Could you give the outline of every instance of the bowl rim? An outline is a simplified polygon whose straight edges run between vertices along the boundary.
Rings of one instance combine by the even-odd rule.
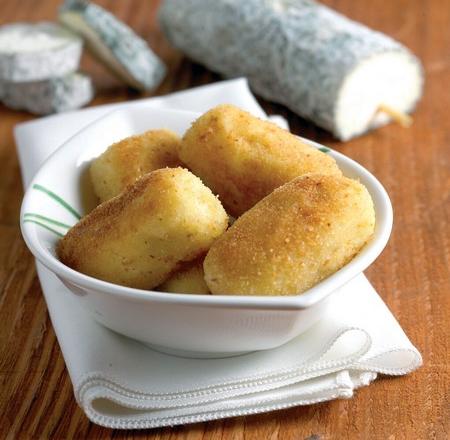
[[[218,295],[206,295],[163,292],[126,287],[98,279],[81,273],[65,265],[54,256],[41,243],[36,232],[37,224],[24,221],[24,215],[33,196],[32,188],[51,167],[54,161],[64,154],[65,150],[77,147],[77,139],[80,135],[95,129],[96,125],[122,112],[138,111],[143,107],[162,112],[166,111],[198,117],[201,113],[178,110],[156,108],[145,104],[135,105],[114,110],[103,115],[87,125],[72,136],[52,153],[43,163],[27,187],[22,203],[20,217],[20,227],[25,242],[32,253],[43,265],[57,276],[63,283],[68,282],[86,290],[94,291],[132,301],[170,303],[208,307],[243,308],[281,310],[296,310],[309,308],[323,300],[369,267],[384,249],[389,239],[393,222],[393,209],[388,194],[378,179],[360,164],[343,154],[321,144],[299,136],[306,143],[316,148],[326,148],[332,156],[346,163],[358,176],[363,177],[373,199],[375,193],[384,213],[384,217],[376,219],[378,232],[377,237],[373,237],[355,257],[342,268],[303,293],[298,295],[276,296]]]

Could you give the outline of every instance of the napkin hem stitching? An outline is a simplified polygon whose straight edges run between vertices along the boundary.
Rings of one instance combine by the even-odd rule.
[[[388,351],[382,352],[363,361],[356,363],[354,367],[363,370],[369,369],[367,370],[375,371],[379,373],[392,375],[397,376],[406,374],[413,371],[417,369],[423,365],[423,361],[419,351],[417,350],[396,348],[398,349],[392,349]],[[389,367],[382,367],[369,363],[372,361],[376,361],[376,359],[390,353],[394,353],[396,352],[409,352],[413,354],[414,358],[407,366],[399,368]]]
[[[96,398],[107,398],[123,406],[133,409],[144,409],[149,410],[150,406],[154,408],[162,409],[164,408],[168,409],[183,408],[194,405],[209,404],[223,400],[246,396],[253,393],[271,391],[296,384],[328,374],[335,373],[342,370],[329,368],[325,370],[319,370],[311,374],[303,375],[299,375],[288,380],[285,378],[280,378],[277,382],[273,382],[264,387],[255,390],[249,386],[244,389],[240,388],[235,388],[233,393],[226,395],[220,393],[224,391],[214,390],[207,395],[212,398],[200,400],[194,402],[190,401],[181,404],[170,406],[170,400],[166,400],[155,398],[151,395],[141,397],[134,395],[125,395],[113,384],[105,384],[105,381],[99,380],[85,385],[84,389],[80,390],[80,401],[84,402],[86,394],[95,387],[102,387],[107,389],[111,392],[116,393],[124,399],[129,399],[126,403],[118,398],[114,398],[106,394],[97,394]],[[194,398],[198,396],[180,397],[176,400]],[[157,401],[161,406],[161,402],[167,402],[165,407],[158,406]]]
[[[324,349],[313,355],[308,359],[300,364],[286,369],[276,370],[266,373],[262,373],[244,378],[234,378],[225,380],[221,379],[216,382],[222,381],[222,385],[218,386],[214,384],[201,388],[163,393],[147,393],[135,390],[126,384],[122,383],[112,376],[103,374],[99,372],[86,374],[77,384],[75,388],[79,390],[79,400],[82,400],[82,395],[85,388],[90,386],[89,382],[99,380],[109,382],[112,388],[121,394],[136,399],[138,395],[147,398],[150,396],[156,400],[168,400],[201,396],[219,392],[242,388],[248,388],[257,385],[269,384],[283,379],[279,376],[283,376],[285,380],[299,375],[302,367],[311,362],[316,357],[317,363],[303,369],[303,374],[312,373],[316,371],[343,366],[350,361],[355,361],[368,351],[372,341],[370,335],[363,329],[356,327],[348,327],[343,329],[326,344]],[[366,342],[360,349],[350,356],[347,356],[337,361],[330,361],[322,363],[318,361],[325,356],[341,336],[352,330],[358,330],[365,334],[367,338]]]
[[[243,410],[225,411],[218,411],[211,413],[204,412],[202,414],[187,416],[171,416],[156,418],[158,419],[137,420],[130,418],[116,420],[113,417],[100,415],[89,405],[85,410],[86,414],[91,421],[105,427],[124,429],[135,429],[152,428],[200,422],[238,416],[254,414],[284,409],[300,405],[308,405],[335,399],[340,397],[343,398],[350,398],[353,394],[353,389],[349,395],[348,388],[337,387],[336,392],[330,395],[308,400],[302,399],[285,404],[269,405],[257,408],[248,408]],[[258,403],[262,403],[270,399],[263,399]],[[314,392],[306,394],[309,395],[314,394]]]

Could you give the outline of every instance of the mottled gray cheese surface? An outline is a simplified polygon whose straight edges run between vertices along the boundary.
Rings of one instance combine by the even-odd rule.
[[[65,76],[34,82],[18,82],[0,81],[0,100],[8,107],[19,110],[25,110],[35,114],[42,115],[66,111],[79,108],[87,104],[92,100],[94,93],[91,79],[86,75],[79,73],[72,73]]]
[[[64,75],[76,71],[78,67],[82,49],[82,40],[76,35],[57,24],[45,22],[39,23],[18,23],[0,26],[0,80],[20,82],[25,81],[36,81]]]
[[[95,4],[78,0],[71,0],[64,3],[59,15],[59,19],[63,24],[81,35],[87,41],[88,47],[92,53],[120,78],[133,87],[142,90],[151,90],[157,87],[165,76],[166,69],[162,61],[155,55],[146,42],[132,31],[129,27],[107,11]]]
[[[168,39],[191,58],[228,77],[246,76],[254,90],[265,98],[284,104],[300,115],[331,131],[338,137],[344,137],[337,121],[339,95],[348,76],[364,61],[389,52],[407,54],[413,64],[418,62],[405,48],[391,38],[352,21],[328,8],[310,0],[182,0],[165,0],[159,12],[160,25]],[[372,87],[369,81],[366,87]]]

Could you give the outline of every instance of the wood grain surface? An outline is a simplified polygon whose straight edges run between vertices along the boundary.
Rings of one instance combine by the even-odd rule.
[[[117,431],[101,428],[89,422],[74,400],[71,384],[48,315],[35,270],[33,259],[22,240],[18,226],[19,210],[23,193],[12,131],[15,124],[31,119],[30,115],[0,107],[0,438],[95,438],[208,439],[216,440],[261,439],[448,439],[450,422],[449,375],[450,255],[449,251],[450,195],[449,159],[450,155],[450,31],[450,8],[448,0],[399,0],[388,2],[372,2],[348,0],[331,0],[326,3],[351,17],[392,36],[409,46],[424,62],[426,79],[425,94],[414,116],[414,125],[407,130],[393,124],[347,143],[339,143],[324,132],[280,106],[261,101],[268,113],[279,113],[287,117],[294,133],[325,143],[357,160],[375,174],[386,187],[391,196],[395,212],[395,225],[389,245],[367,274],[424,358],[424,367],[406,377],[378,379],[373,385],[359,390],[353,398],[259,415],[171,428],[142,431]],[[170,73],[156,93],[161,94],[219,80],[218,76],[184,58],[165,41],[158,28],[156,17],[158,2],[149,0],[100,1],[144,37],[169,66]],[[0,23],[54,19],[59,2],[52,0],[0,0]],[[85,54],[82,68],[93,76],[98,92],[93,105],[137,98],[141,96],[123,86]]]

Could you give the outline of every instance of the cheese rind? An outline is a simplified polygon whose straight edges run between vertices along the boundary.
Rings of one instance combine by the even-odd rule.
[[[376,114],[381,103],[402,112],[411,112],[421,94],[423,78],[420,62],[406,48],[387,36],[348,19],[335,11],[311,0],[182,0],[165,0],[159,12],[159,16],[162,29],[169,40],[191,58],[228,77],[247,76],[253,90],[265,98],[285,105],[301,116],[332,132],[337,137],[344,141],[390,120],[386,115]]]
[[[133,88],[149,91],[155,89],[162,81],[166,73],[166,69],[164,64],[149,47],[147,43],[125,24],[119,20],[113,15],[96,4],[76,0],[66,1],[59,13],[59,19],[61,23],[84,38],[91,53],[97,58],[117,76]]]
[[[0,100],[8,107],[19,110],[25,110],[35,114],[42,115],[61,112],[80,108],[92,100],[94,93],[93,86],[90,77],[84,74],[78,73],[72,73],[65,76],[41,81],[31,82],[0,82]]]
[[[0,80],[19,82],[45,80],[54,77],[63,76],[78,69],[82,48],[82,41],[78,36],[56,24],[47,22],[33,23],[19,23],[1,26],[0,31]]]

